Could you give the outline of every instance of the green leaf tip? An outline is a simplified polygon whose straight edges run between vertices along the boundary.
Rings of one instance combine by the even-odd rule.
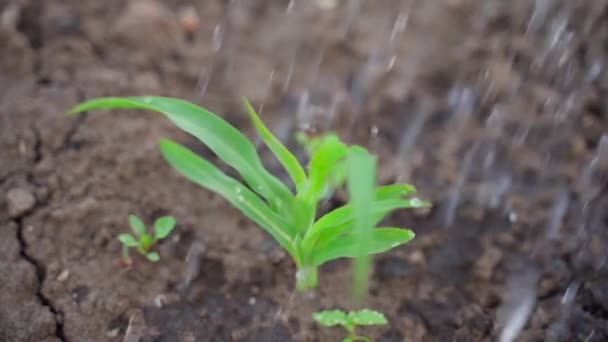
[[[300,164],[296,158],[272,133],[265,125],[249,101],[243,97],[243,106],[251,121],[263,141],[279,161],[287,172],[294,184],[297,191],[301,191],[307,180],[306,175]]]
[[[139,243],[132,235],[128,234],[122,234],[118,235],[118,240],[124,245],[128,247],[135,247],[139,246]]]
[[[388,324],[388,320],[386,319],[385,315],[377,311],[368,309],[362,309],[362,310],[351,312],[348,315],[347,319],[352,323],[358,326],[371,325],[384,325]]]
[[[140,218],[132,214],[128,217],[129,224],[134,233],[139,237],[140,236],[146,233],[146,229],[145,225],[141,220]]]
[[[167,237],[175,227],[176,221],[174,217],[170,216],[167,216],[159,218],[155,221],[154,228],[154,239],[163,239]]]
[[[156,252],[149,252],[151,253],[147,253],[146,256],[147,259],[152,262],[158,262],[160,259],[160,255]]]

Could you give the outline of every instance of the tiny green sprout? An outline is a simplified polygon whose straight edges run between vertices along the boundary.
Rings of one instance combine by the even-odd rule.
[[[357,335],[355,330],[358,326],[381,325],[386,325],[388,322],[385,316],[381,313],[377,311],[367,309],[363,309],[358,311],[352,311],[347,313],[341,310],[327,310],[318,312],[313,315],[314,320],[319,324],[325,327],[341,326],[347,331],[347,335],[341,342],[353,342],[357,341],[366,342],[371,342],[370,338],[363,336]]]
[[[140,109],[160,112],[180,128],[195,137],[208,147],[219,159],[238,173],[240,180],[225,173],[216,165],[185,147],[168,139],[160,139],[160,150],[165,159],[181,174],[193,182],[220,195],[272,236],[296,263],[296,289],[303,291],[316,287],[318,280],[318,267],[326,262],[340,258],[358,258],[387,251],[411,240],[415,236],[411,230],[391,227],[372,228],[395,209],[427,207],[429,203],[414,197],[415,188],[408,184],[396,184],[372,187],[370,196],[366,195],[370,205],[366,215],[365,224],[354,224],[360,214],[350,202],[319,217],[317,211],[329,187],[335,186],[332,174],[346,174],[341,168],[348,168],[348,160],[370,155],[363,147],[345,145],[336,135],[325,136],[315,147],[307,166],[302,166],[293,154],[266,127],[248,101],[244,100],[245,111],[262,140],[284,168],[293,183],[293,187],[283,183],[266,169],[255,146],[249,138],[216,114],[186,101],[164,97],[145,96],[141,97],[115,97],[94,99],[81,104],[71,110],[70,115],[96,109]],[[357,229],[356,226],[367,227],[371,229]]]
[[[118,236],[118,240],[122,243],[122,258],[125,266],[133,264],[129,254],[129,248],[135,248],[140,254],[145,256],[150,262],[156,262],[160,260],[160,256],[157,252],[151,251],[151,249],[157,241],[161,240],[167,237],[171,232],[174,229],[176,221],[173,217],[169,216],[160,217],[155,221],[153,234],[148,233],[144,223],[135,215],[129,215],[128,219],[133,235],[125,233]]]

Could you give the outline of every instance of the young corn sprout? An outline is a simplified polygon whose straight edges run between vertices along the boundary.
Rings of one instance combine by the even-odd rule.
[[[388,323],[386,317],[381,313],[373,310],[365,309],[357,311],[352,311],[347,313],[341,310],[327,310],[315,313],[313,316],[314,320],[319,324],[325,327],[341,326],[347,331],[347,335],[341,342],[354,342],[358,341],[363,342],[371,342],[370,338],[363,336],[357,335],[355,330],[358,326],[381,325],[385,325]]]
[[[192,181],[220,195],[270,234],[293,259],[296,265],[296,288],[303,291],[314,288],[318,281],[318,267],[328,261],[345,257],[354,258],[383,252],[407,242],[415,236],[411,230],[397,228],[375,228],[365,233],[363,244],[361,231],[354,229],[353,222],[356,214],[349,203],[318,218],[317,207],[324,195],[331,175],[350,155],[367,154],[364,148],[347,146],[335,136],[328,137],[322,141],[311,156],[306,170],[295,157],[265,126],[248,101],[244,100],[245,111],[265,144],[273,153],[285,169],[293,183],[293,189],[283,183],[264,167],[253,143],[242,133],[217,115],[186,101],[171,98],[146,96],[142,97],[119,97],[95,99],[81,104],[71,110],[72,114],[97,109],[143,109],[162,113],[180,128],[198,139],[215,153],[220,160],[235,170],[243,180],[238,180],[222,172],[217,166],[181,145],[168,139],[160,139],[160,150],[165,159],[181,174]],[[400,208],[416,208],[428,206],[427,202],[411,196],[415,193],[414,187],[406,184],[395,184],[373,188],[370,211],[371,215],[370,222],[374,225],[393,210]]]
[[[128,220],[131,228],[134,234],[133,235],[125,233],[118,236],[118,240],[122,243],[122,261],[124,266],[132,266],[132,260],[129,254],[129,249],[134,248],[142,255],[152,262],[156,262],[160,260],[160,255],[151,249],[157,241],[161,240],[167,237],[175,227],[175,220],[172,216],[167,216],[159,218],[155,221],[153,234],[148,233],[144,223],[135,215],[129,215]]]

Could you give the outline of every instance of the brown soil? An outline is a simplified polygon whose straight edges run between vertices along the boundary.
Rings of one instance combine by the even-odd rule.
[[[323,267],[319,287],[313,294],[293,293],[293,264],[263,232],[217,196],[184,180],[162,160],[156,145],[162,135],[174,138],[209,156],[207,151],[158,115],[147,113],[98,113],[69,118],[62,113],[80,101],[97,96],[159,94],[189,99],[212,110],[246,131],[251,131],[238,106],[240,95],[264,105],[263,118],[286,140],[299,124],[337,130],[348,141],[365,145],[380,156],[380,181],[407,180],[436,205],[430,212],[401,212],[390,217],[388,225],[411,227],[419,234],[410,245],[377,257],[367,306],[386,313],[391,325],[364,330],[377,341],[493,341],[501,333],[501,311],[511,291],[509,285],[531,279],[536,302],[520,341],[608,341],[607,197],[606,169],[599,165],[588,182],[581,182],[603,134],[608,132],[606,59],[608,38],[607,3],[600,1],[536,1],[551,4],[545,14],[528,1],[413,1],[405,30],[389,41],[395,20],[409,1],[365,2],[356,20],[349,21],[351,5],[323,11],[311,2],[297,0],[294,10],[285,12],[290,1],[165,1],[162,6],[152,0],[59,1],[9,0],[0,3],[0,231],[0,341],[123,341],[127,332],[146,341],[338,341],[342,332],[317,328],[310,315],[321,308],[350,307],[348,262],[338,261]],[[159,215],[174,214],[179,224],[170,238],[159,245],[161,261],[154,265],[137,256],[132,270],[119,268],[120,246],[115,236],[125,230],[128,213],[138,214],[149,223]],[[557,235],[547,234],[557,198],[567,198],[565,216]],[[200,28],[187,34],[176,16],[189,6],[200,15]],[[301,94],[307,89],[317,112],[296,115]],[[494,137],[486,119],[498,110],[502,131]],[[581,283],[573,302],[560,303],[571,282]],[[452,225],[443,227],[455,194],[461,194]],[[409,144],[401,138],[422,122],[422,133]],[[199,263],[184,262],[191,248],[200,248]],[[453,191],[468,162],[471,171],[459,191]],[[550,37],[566,22],[563,35],[553,45]],[[502,192],[496,205],[486,196]],[[269,168],[280,173],[275,162],[268,159]],[[482,166],[493,152],[495,160],[486,167]]]

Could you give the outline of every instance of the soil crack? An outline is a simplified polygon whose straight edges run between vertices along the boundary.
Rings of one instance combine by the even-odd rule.
[[[17,239],[19,243],[20,255],[35,268],[36,276],[38,280],[38,287],[36,292],[36,296],[42,305],[48,307],[52,314],[55,316],[56,328],[55,336],[62,341],[67,341],[65,337],[63,326],[63,313],[53,305],[50,299],[45,296],[42,291],[43,284],[46,278],[46,269],[44,265],[36,260],[36,259],[27,252],[28,244],[25,239],[24,234],[25,225],[24,225],[23,221],[27,213],[19,217],[14,220],[17,226]],[[38,205],[30,211],[30,213],[37,209]]]
[[[21,257],[29,263],[34,266],[35,271],[38,282],[38,286],[36,292],[36,296],[39,302],[44,306],[48,307],[55,319],[56,328],[55,335],[60,341],[67,341],[63,327],[63,312],[54,306],[52,302],[42,291],[43,285],[46,278],[46,267],[32,256],[28,252],[28,244],[25,238],[24,233],[25,225],[24,220],[38,210],[48,205],[48,198],[53,197],[49,195],[46,200],[37,202],[29,209],[13,219],[17,227],[17,239],[19,246],[19,250]],[[42,143],[40,133],[35,125],[31,125],[35,137],[34,150],[34,163],[38,163],[42,158]],[[29,173],[26,177],[28,181],[37,186],[40,185],[35,181],[33,173]]]

